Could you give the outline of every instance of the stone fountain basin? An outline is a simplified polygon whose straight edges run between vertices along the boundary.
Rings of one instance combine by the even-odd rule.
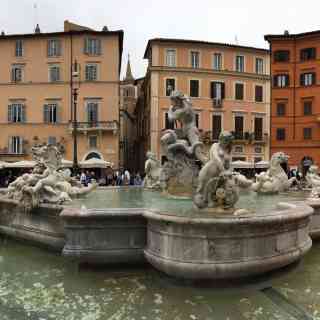
[[[171,276],[188,279],[222,279],[246,277],[267,272],[287,265],[297,260],[311,248],[312,242],[309,236],[309,226],[313,209],[301,201],[284,206],[281,210],[276,210],[263,215],[231,216],[223,216],[200,218],[187,218],[146,210],[143,216],[148,220],[147,231],[147,245],[144,252],[146,258],[154,267]]]

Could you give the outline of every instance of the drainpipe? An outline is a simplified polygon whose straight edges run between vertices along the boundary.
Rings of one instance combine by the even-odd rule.
[[[72,122],[73,120],[73,84],[73,75],[72,77],[73,69],[73,36],[71,32],[70,35],[70,121],[68,122]]]
[[[294,66],[294,70],[293,87],[293,140],[295,140],[296,134],[296,37],[293,38],[294,42],[294,62],[293,60]]]
[[[269,65],[270,83],[270,103],[269,118],[270,116],[269,123],[269,147],[268,145],[269,153],[269,157],[268,162],[271,158],[271,153],[272,135],[272,122],[273,114],[272,116],[273,107],[272,109],[273,103],[272,95],[273,89],[273,83],[272,64],[272,43],[270,40],[270,52],[269,54],[270,58]]]

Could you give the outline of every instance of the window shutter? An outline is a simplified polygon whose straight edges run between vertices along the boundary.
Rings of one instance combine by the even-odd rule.
[[[22,117],[21,122],[25,123],[26,121],[26,107],[23,103],[21,107],[22,109]]]
[[[100,121],[97,119],[99,118],[98,115],[98,103],[95,103],[94,106],[94,121],[96,122]]]
[[[23,142],[26,141],[21,137],[19,137],[19,150],[18,150],[20,154],[22,153],[26,153],[25,145],[27,145]]]
[[[84,43],[84,54],[88,54],[88,43],[89,39],[86,37],[85,36]]]
[[[300,74],[300,85],[303,86],[304,84],[304,74]]]
[[[316,73],[312,73],[312,84],[316,84]]]
[[[211,98],[212,99],[214,99],[216,96],[216,84],[215,82],[211,82],[210,84],[211,86],[210,90]]]
[[[278,77],[279,76],[275,75],[273,77],[273,86],[276,87],[277,87],[277,81]]]
[[[12,105],[8,105],[8,122],[12,122],[13,121],[12,117],[13,119],[12,109],[13,109]]]
[[[59,40],[61,39],[57,40],[57,56],[61,56],[61,40]]]
[[[286,86],[289,86],[290,84],[290,80],[289,75],[285,75],[286,77]]]
[[[58,65],[56,68],[56,81],[59,81],[60,79],[60,68]]]
[[[58,103],[56,106],[56,122],[59,123],[61,122],[61,115],[62,109]]]
[[[50,40],[48,40],[47,43],[47,56],[51,56],[50,47]]]
[[[47,123],[49,122],[49,107],[46,103],[43,108],[44,116],[43,115],[44,119],[44,122]]]
[[[100,55],[101,55],[102,51],[101,53],[101,39],[97,39],[97,54]]]
[[[13,138],[10,136],[9,135],[8,142],[8,152],[11,153],[13,152],[12,141],[13,143]]]
[[[11,70],[11,80],[12,82],[16,81],[15,74],[15,69],[14,66]]]
[[[221,99],[224,99],[225,97],[225,83],[222,82],[221,85]]]

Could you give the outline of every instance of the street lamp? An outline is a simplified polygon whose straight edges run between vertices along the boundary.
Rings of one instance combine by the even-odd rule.
[[[79,73],[80,66],[77,62],[75,59],[72,70],[72,84],[73,106],[72,118],[73,136],[73,173],[76,175],[79,171],[78,160],[77,155],[78,151],[77,144],[77,130],[78,126],[77,117],[77,105],[78,93],[80,85],[80,71]]]

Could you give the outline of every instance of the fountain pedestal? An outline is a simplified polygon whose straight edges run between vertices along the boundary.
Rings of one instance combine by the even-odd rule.
[[[149,211],[145,211],[144,215],[148,221],[147,230],[147,246],[144,252],[147,260],[157,269],[171,276],[188,279],[221,279],[245,277],[264,273],[287,265],[297,260],[311,248],[312,242],[309,236],[309,228],[310,218],[313,212],[312,208],[302,203],[296,203],[283,210],[271,211],[262,215],[230,216],[183,217]]]

